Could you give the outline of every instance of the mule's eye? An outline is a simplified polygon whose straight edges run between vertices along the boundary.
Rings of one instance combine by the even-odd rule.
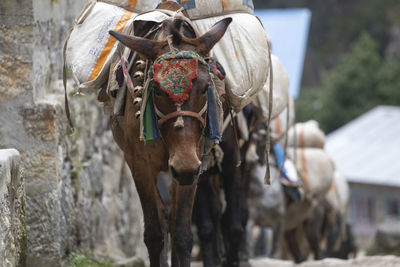
[[[153,89],[156,95],[159,96],[164,96],[166,95],[164,91],[163,92],[157,84],[156,83],[153,87]]]
[[[206,94],[209,87],[208,83],[202,90],[201,92],[202,94]]]

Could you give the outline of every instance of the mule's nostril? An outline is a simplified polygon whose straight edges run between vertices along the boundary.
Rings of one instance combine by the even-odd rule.
[[[173,177],[178,177],[178,174],[174,167],[170,166],[171,173]]]

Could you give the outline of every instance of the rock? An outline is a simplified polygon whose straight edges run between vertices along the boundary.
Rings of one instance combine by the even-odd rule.
[[[54,267],[62,266],[70,253],[75,251],[83,253],[101,251],[117,251],[122,258],[130,258],[134,256],[147,257],[142,235],[143,229],[142,213],[138,196],[121,152],[113,140],[109,127],[108,119],[103,113],[101,104],[96,100],[96,94],[80,97],[70,97],[70,107],[76,130],[73,136],[67,136],[68,130],[65,117],[62,83],[62,49],[67,32],[87,1],[83,0],[49,1],[30,0],[0,1],[0,148],[13,147],[20,152],[17,161],[12,154],[6,165],[1,161],[0,174],[0,266],[3,267],[3,259],[7,259],[6,266],[15,266],[24,259],[18,256],[20,252],[26,249],[26,266]],[[4,166],[14,166],[14,162],[19,162],[19,156],[24,174],[24,184],[20,176],[10,176]],[[23,187],[15,187],[25,184],[26,201],[21,198]],[[26,203],[26,219],[22,224],[23,206]],[[11,171],[19,168],[10,167]],[[69,86],[69,93],[73,91]]]
[[[378,225],[376,234],[375,239],[375,241],[380,252],[387,253],[392,253],[396,251],[400,254],[400,221],[396,220],[392,219],[394,220],[388,220]]]
[[[21,266],[25,264],[26,244],[25,213],[25,203],[24,180],[21,173],[20,164],[21,157],[18,151],[14,149],[0,149],[0,260],[0,266]]]

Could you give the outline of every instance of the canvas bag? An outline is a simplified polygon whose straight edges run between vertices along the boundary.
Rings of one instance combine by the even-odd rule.
[[[188,12],[189,18],[193,20],[196,19],[211,17],[231,13],[246,13],[253,14],[254,10],[253,0],[173,0],[178,3]],[[112,4],[138,13],[151,10],[157,7],[157,5],[161,3],[166,2],[166,0],[100,0],[100,1]]]
[[[110,30],[126,33],[130,32],[133,21],[137,14],[119,7],[105,3],[94,1],[90,1],[89,3],[75,21],[75,25],[71,30],[70,34],[66,41],[64,49],[64,63],[78,87],[78,91],[96,90],[100,88],[107,80],[110,63],[113,56],[116,52],[118,44],[117,40],[109,35]]]
[[[290,128],[288,132],[288,146],[307,147],[321,148],[322,149],[324,148],[325,140],[325,135],[318,125],[316,121],[311,120],[303,123],[296,123],[296,125]]]
[[[295,123],[295,107],[293,99],[290,96],[288,105],[284,109],[276,118],[272,120],[271,125],[271,137],[273,142],[279,142],[283,145],[285,145],[286,140],[288,131]]]
[[[156,8],[157,6],[161,1],[162,0],[99,0],[100,2],[104,2],[110,4],[124,8],[135,13],[139,13],[151,10]]]
[[[211,0],[180,0],[176,1],[184,7],[188,14],[190,19],[194,20],[199,19],[216,16],[232,13],[246,13],[253,14],[254,10],[253,0]]]
[[[288,75],[285,69],[280,61],[278,57],[272,54],[271,56],[273,75],[273,101],[271,119],[275,119],[279,114],[281,114],[286,107],[288,103],[289,99],[289,80]],[[256,100],[257,104],[260,106],[262,113],[262,117],[266,120],[268,117],[269,112],[268,105],[269,105],[270,85],[269,76],[268,79],[264,84],[261,90],[257,95]]]
[[[300,176],[304,186],[305,190],[313,195],[324,196],[329,190],[333,181],[334,169],[333,163],[328,155],[324,150],[317,148],[288,148],[287,151],[289,158],[295,162],[296,167],[297,171]]]
[[[238,113],[243,107],[250,103],[265,84],[269,73],[269,54],[268,37],[258,19],[253,15],[242,13],[233,14],[202,19],[194,20],[193,23],[197,28],[200,34],[204,34],[217,22],[227,17],[231,17],[233,19],[225,34],[212,50],[212,55],[215,56],[224,68],[226,73],[226,95],[234,111]]]

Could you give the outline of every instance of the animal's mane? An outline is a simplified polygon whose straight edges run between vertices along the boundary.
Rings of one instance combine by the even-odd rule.
[[[157,8],[158,9],[163,9],[173,11],[177,11],[183,7],[179,4],[175,2],[171,1],[167,1],[165,2],[160,4]],[[188,15],[186,11],[184,9],[182,13],[187,17],[188,17]]]

